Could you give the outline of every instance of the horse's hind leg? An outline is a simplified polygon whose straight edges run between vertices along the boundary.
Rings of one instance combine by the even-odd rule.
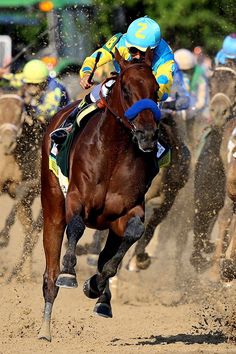
[[[166,188],[163,192],[163,197],[158,198],[159,205],[156,205],[153,209],[152,214],[147,223],[144,233],[137,243],[132,258],[129,263],[128,268],[129,270],[133,270],[131,264],[133,265],[134,269],[147,269],[151,262],[151,258],[145,250],[149,243],[153,237],[156,228],[164,219],[171,208],[175,200],[177,193],[177,189],[174,185],[173,188]]]
[[[234,213],[231,220],[232,226],[231,224],[230,231],[230,236],[231,238],[227,249],[225,253],[225,259],[222,260],[221,269],[221,275],[223,279],[224,280],[231,281],[235,279],[236,279],[236,214],[234,209]]]
[[[19,204],[19,202],[17,203],[15,203],[9,214],[6,219],[5,224],[3,228],[0,232],[0,247],[7,247],[9,243],[10,235],[9,235],[11,227],[14,225],[18,208]]]
[[[50,325],[52,308],[59,289],[56,285],[56,280],[60,272],[60,260],[61,248],[65,227],[66,226],[64,204],[64,197],[61,195],[55,195],[55,190],[53,196],[47,189],[42,195],[43,214],[44,220],[43,239],[46,262],[46,267],[43,279],[43,292],[45,303],[43,322],[38,337],[40,339],[44,339],[51,341]]]
[[[108,291],[104,301],[104,291],[108,285],[109,278],[113,277],[117,272],[118,267],[129,248],[141,237],[144,231],[144,226],[139,216],[133,216],[128,222],[124,233],[124,237],[120,238],[111,231],[110,232],[105,246],[99,257],[98,264],[98,273],[91,278],[86,281],[84,285],[84,291],[85,295],[91,298],[95,298],[99,297],[98,303],[95,308],[96,313],[102,316],[109,317],[109,311],[110,295]],[[108,307],[102,305],[104,304],[108,305]]]
[[[78,286],[76,278],[75,266],[76,264],[76,246],[78,241],[83,234],[85,227],[82,217],[78,213],[72,217],[70,222],[67,227],[66,231],[68,240],[68,247],[66,253],[63,258],[63,267],[62,271],[57,280],[56,285],[60,287],[70,288],[74,288]]]
[[[42,211],[41,209],[40,212],[36,222],[33,223],[32,227],[33,228],[29,230],[25,236],[24,241],[22,256],[20,258],[18,262],[14,267],[11,274],[8,279],[8,283],[9,282],[11,281],[13,277],[15,277],[19,276],[21,272],[26,261],[29,259],[30,262],[29,273],[27,276],[31,277],[32,269],[31,265],[32,261],[32,253],[34,248],[38,241],[39,236],[43,226],[43,222]]]

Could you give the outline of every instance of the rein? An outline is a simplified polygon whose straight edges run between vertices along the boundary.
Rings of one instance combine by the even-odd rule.
[[[210,101],[210,105],[219,97],[223,97],[229,104],[232,107],[234,103],[229,97],[229,96],[222,92],[219,92],[215,94]],[[219,66],[214,69],[214,71],[225,71],[230,72],[234,75],[236,76],[236,70],[235,70],[232,68],[225,66]]]
[[[218,67],[217,67],[213,70],[216,71],[227,71],[233,73],[236,77],[236,70],[235,70],[232,68],[225,66],[220,66]]]
[[[123,116],[119,116],[112,108],[108,103],[102,94],[102,90],[101,89],[99,95],[102,103],[112,114],[115,118],[133,133],[135,133],[137,130],[135,124],[125,118],[123,114]],[[125,110],[122,103],[123,99],[123,96],[121,92],[121,81],[122,77],[127,70],[135,66],[145,66],[149,67],[144,63],[140,63],[142,62],[138,63],[133,63],[126,67],[120,75],[113,76],[104,80],[102,85],[101,87],[107,82],[110,80],[119,80],[119,88],[121,101],[121,105],[124,112]]]

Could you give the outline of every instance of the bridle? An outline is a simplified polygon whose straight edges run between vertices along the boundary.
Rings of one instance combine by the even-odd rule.
[[[116,113],[111,106],[106,100],[102,94],[102,90],[99,91],[100,99],[102,103],[112,114],[116,119],[132,132],[132,134],[136,133],[138,130],[134,123],[126,119],[124,115],[121,116]],[[111,77],[104,80],[103,85],[110,80],[118,80],[119,82],[119,87],[121,102],[121,104],[123,112],[125,112],[125,109],[123,103],[123,95],[121,91],[121,81],[123,76],[126,71],[135,66],[146,66],[148,69],[149,67],[146,63],[142,62],[137,62],[139,63],[133,63],[126,67],[119,75],[117,74]]]

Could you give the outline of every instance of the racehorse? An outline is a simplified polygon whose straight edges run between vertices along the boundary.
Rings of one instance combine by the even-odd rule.
[[[210,253],[214,250],[214,246],[210,241],[210,237],[212,229],[220,211],[224,204],[225,198],[225,189],[226,177],[225,173],[227,164],[227,153],[221,154],[222,149],[221,146],[226,124],[227,121],[235,117],[236,113],[235,88],[235,83],[236,71],[231,62],[224,66],[216,67],[210,80],[210,110],[212,122],[211,126],[205,137],[205,141],[197,162],[195,170],[195,187],[194,198],[195,202],[194,229],[194,245],[193,253],[190,260],[194,267],[199,271],[206,269],[210,264],[205,254]]]
[[[1,163],[0,167],[1,171],[0,178],[0,193],[7,191],[11,196],[15,196],[16,187],[19,183],[21,179],[21,172],[12,154],[15,148],[16,144],[17,136],[22,126],[23,101],[18,95],[14,94],[6,94],[1,96],[0,97],[0,149]]]
[[[116,49],[115,58],[121,69],[108,98],[104,102],[106,106],[105,110],[97,112],[74,139],[69,156],[69,184],[67,193],[65,198],[59,185],[57,177],[49,170],[50,138],[50,133],[57,128],[74,109],[79,102],[73,103],[59,112],[52,121],[44,137],[42,149],[42,161],[41,194],[44,221],[43,238],[46,261],[46,266],[43,283],[43,291],[45,303],[43,323],[38,337],[51,340],[50,325],[53,303],[57,295],[59,287],[73,288],[77,286],[75,269],[76,261],[75,251],[77,242],[81,237],[86,226],[98,229],[109,229],[109,234],[104,248],[98,258],[98,272],[84,283],[84,294],[90,298],[98,298],[93,312],[105,317],[112,317],[111,296],[109,289],[109,278],[114,276],[121,261],[128,250],[141,236],[144,230],[144,196],[153,178],[157,173],[156,149],[158,136],[158,124],[160,117],[160,112],[155,103],[159,87],[152,73],[151,65],[153,53],[148,48],[143,61],[134,60],[130,62],[125,61]],[[63,259],[63,267],[60,273],[60,256],[63,237],[65,228],[67,233],[68,247]]]
[[[218,218],[218,233],[216,241],[216,248],[212,258],[212,265],[207,274],[211,281],[218,281],[221,279],[224,281],[231,281],[236,278],[236,237],[235,233],[236,211],[236,162],[236,117],[227,122],[224,128],[223,137],[221,147],[221,155],[224,162],[225,180],[225,198],[223,208],[220,210]]]
[[[3,229],[0,234],[0,247],[6,247],[9,242],[10,227],[14,224],[16,214],[19,218],[24,230],[25,237],[23,247],[23,253],[19,261],[14,268],[8,280],[14,276],[19,274],[27,257],[31,255],[33,245],[36,241],[32,241],[32,232],[37,230],[37,235],[40,230],[41,216],[34,223],[31,207],[35,198],[39,193],[40,181],[39,177],[40,171],[39,163],[40,159],[39,146],[42,139],[43,132],[41,124],[35,119],[30,118],[26,113],[23,99],[19,96],[15,94],[3,94],[0,98],[0,134],[1,140],[0,145],[1,165],[0,192],[7,192],[12,198],[17,199],[6,221]],[[36,235],[33,239],[37,239]]]

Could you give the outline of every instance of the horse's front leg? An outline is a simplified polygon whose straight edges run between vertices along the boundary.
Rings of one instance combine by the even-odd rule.
[[[83,220],[79,213],[80,207],[79,209],[78,203],[79,197],[76,192],[72,192],[71,195],[67,196],[66,206],[67,214],[67,220],[70,220],[67,226],[66,232],[68,240],[68,247],[65,254],[63,258],[63,268],[60,274],[57,279],[56,284],[59,287],[70,288],[74,288],[78,286],[75,269],[76,263],[76,247],[77,243],[83,234],[85,229],[85,225]]]
[[[108,238],[105,246],[99,257],[98,264],[98,273],[91,278],[86,281],[84,285],[84,291],[85,295],[91,298],[95,298],[99,297],[98,301],[95,307],[94,311],[98,314],[105,317],[110,317],[113,315],[111,314],[110,301],[111,297],[108,286],[109,278],[113,277],[117,273],[118,267],[128,250],[142,235],[144,231],[144,225],[139,215],[131,217],[127,223],[124,233],[124,237],[122,238],[118,236],[112,231],[109,232]]]

